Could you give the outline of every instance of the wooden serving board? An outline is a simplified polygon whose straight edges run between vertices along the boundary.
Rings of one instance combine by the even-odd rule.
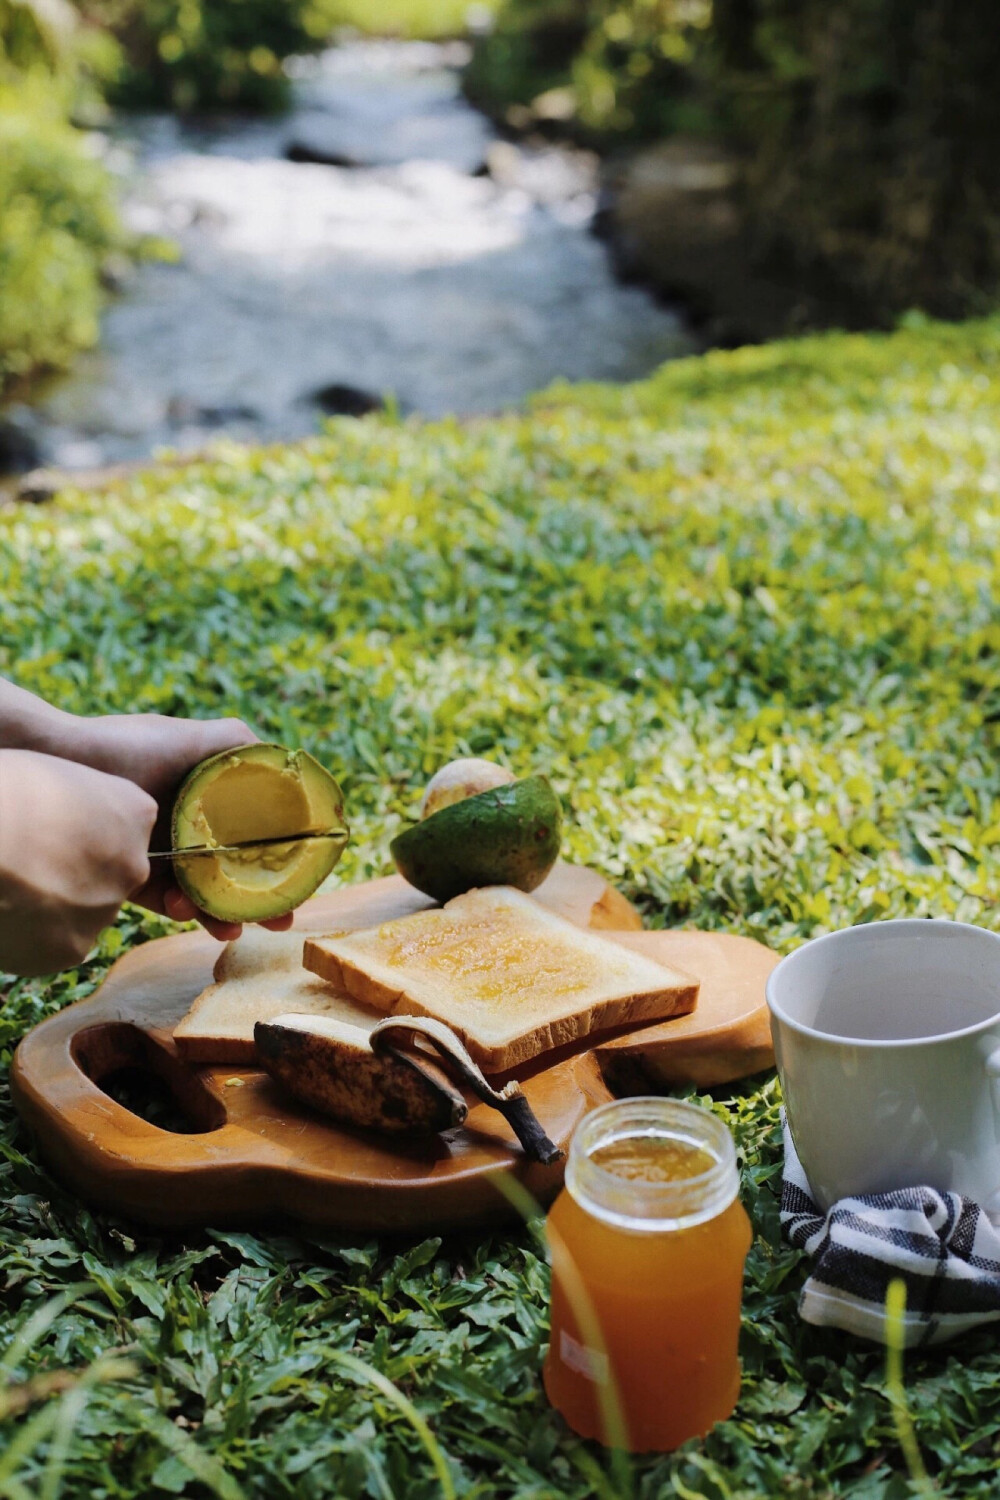
[[[204,932],[190,932],[148,943],[119,959],[96,994],[38,1025],[17,1047],[12,1073],[14,1100],[61,1180],[86,1200],[155,1225],[185,1227],[297,1220],[362,1232],[438,1230],[517,1217],[504,1185],[514,1182],[544,1205],[561,1185],[562,1167],[527,1163],[501,1115],[481,1105],[471,1109],[465,1126],[436,1137],[403,1143],[341,1126],[291,1099],[262,1071],[247,1066],[192,1065],[180,1056],[172,1040],[173,1028],[211,978],[220,946]],[[545,1130],[564,1150],[583,1115],[612,1097],[591,1045],[574,1054],[553,1056],[522,1071],[523,1088]],[[593,872],[561,863],[534,896],[580,926],[601,928],[619,941],[640,941],[649,955],[681,967],[662,941],[677,934],[640,934],[641,921],[629,903]],[[302,933],[372,925],[431,904],[396,876],[314,897],[295,916]],[[183,1134],[151,1124],[112,1098],[101,1085],[124,1068],[154,1075],[167,1088],[188,1127]]]
[[[779,960],[779,955],[756,941],[733,934],[684,930],[614,933],[615,940],[648,956],[698,976],[700,985],[695,1012],[596,1043],[595,1052],[604,1080],[618,1096],[655,1092],[669,1086],[691,1083],[701,1088],[726,1083],[774,1066],[774,1053],[765,994],[766,979]]]

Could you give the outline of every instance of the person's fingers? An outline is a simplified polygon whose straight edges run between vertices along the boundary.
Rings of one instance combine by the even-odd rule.
[[[258,737],[247,724],[236,718],[197,721],[200,740],[201,757],[204,758],[227,749],[257,742]]]
[[[183,892],[176,885],[172,884],[170,875],[158,869],[146,884],[129,897],[130,901],[153,912],[165,915],[178,922],[196,921],[221,941],[231,941],[241,934],[243,924],[234,922],[224,922],[205,913]],[[279,931],[291,925],[291,917],[276,919]]]
[[[128,898],[130,902],[157,914],[167,914],[165,904],[165,893],[168,888],[165,884],[162,876],[155,872],[149,881],[139,889],[133,892]]]
[[[163,894],[163,901],[164,913],[176,921],[181,922],[196,920],[198,916],[198,910],[188,896],[175,886],[168,886]]]
[[[151,909],[162,911],[172,919],[179,922],[198,921],[214,936],[221,941],[231,941],[240,936],[242,929],[241,923],[223,921],[209,916],[198,908],[187,895],[175,886],[167,886],[165,890],[156,893],[159,898],[159,904]],[[294,913],[288,914],[258,924],[274,931],[285,931],[293,927]],[[139,904],[149,904],[143,900]]]
[[[171,805],[160,805],[158,816],[150,838],[150,849],[156,851],[168,850],[171,846]]]
[[[220,942],[228,942],[233,941],[240,937],[243,929],[241,923],[223,921],[210,917],[206,914],[199,911],[196,918],[206,930]]]
[[[198,921],[214,937],[219,941],[226,942],[234,940],[240,936],[242,931],[242,923],[222,921],[203,913],[188,896],[175,886],[164,893],[164,908],[166,915],[179,922]]]

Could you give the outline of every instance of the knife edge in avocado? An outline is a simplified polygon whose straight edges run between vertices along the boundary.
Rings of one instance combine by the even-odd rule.
[[[472,888],[508,884],[528,893],[540,885],[558,858],[561,839],[561,804],[546,776],[534,775],[506,785],[498,786],[450,804],[396,836],[389,847],[400,874],[416,888],[442,904]]]

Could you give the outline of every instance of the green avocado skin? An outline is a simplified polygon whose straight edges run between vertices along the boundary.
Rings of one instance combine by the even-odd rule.
[[[471,796],[444,808],[395,837],[389,848],[401,875],[416,888],[441,904],[473,888],[491,885],[510,885],[527,892],[538,887],[558,858],[561,840],[561,804],[547,777],[536,775]]]

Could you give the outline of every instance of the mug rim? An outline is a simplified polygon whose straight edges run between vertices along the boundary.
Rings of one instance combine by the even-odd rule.
[[[776,983],[783,969],[808,948],[846,938],[853,933],[927,926],[934,924],[951,931],[976,932],[1000,945],[1000,934],[990,929],[944,917],[915,917],[880,920],[843,927],[810,939],[782,958],[769,975],[765,984],[765,999],[772,1017],[801,1035],[829,1042],[873,1049],[920,1047],[974,1036],[1000,1024],[1000,989],[998,993],[997,1010],[990,1016],[974,1025],[918,1037],[882,1038],[857,1037],[821,1030],[807,1024],[788,1014],[775,997]]]

